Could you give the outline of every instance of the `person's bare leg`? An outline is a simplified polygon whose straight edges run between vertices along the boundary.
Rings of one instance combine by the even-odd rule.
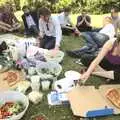
[[[98,66],[92,74],[98,76],[110,79],[114,79],[114,72],[112,71],[107,71],[102,68],[99,66]]]

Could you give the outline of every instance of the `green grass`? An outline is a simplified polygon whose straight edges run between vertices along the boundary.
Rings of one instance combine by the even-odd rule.
[[[29,109],[27,111],[25,115],[22,119],[23,120],[30,120],[30,118],[33,114],[34,115],[41,113],[45,114],[48,118],[50,120],[80,120],[74,117],[70,108],[71,107],[65,106],[54,106],[52,107],[48,105],[47,100],[47,96],[46,98],[47,93],[44,93],[44,98],[42,102],[36,105],[30,103]],[[79,48],[84,44],[84,40],[83,39],[79,37],[69,36],[63,36],[62,49],[63,51],[77,49],[75,48]],[[81,66],[75,63],[75,60],[77,60],[70,57],[65,54],[65,56],[62,65],[63,69],[62,73],[60,77],[61,79],[64,75],[64,72],[68,70],[73,70],[80,71],[80,69],[84,66]],[[104,79],[99,77],[92,76],[88,81],[86,84],[88,84],[93,85],[97,87],[102,84],[104,84]],[[98,27],[102,26],[102,20],[105,15],[91,15],[92,19],[92,24],[94,27]],[[97,118],[97,120],[120,120],[120,116],[112,116],[108,117]],[[21,18],[22,12],[17,12],[16,15],[21,22]],[[72,20],[74,24],[76,23],[76,19],[77,15],[72,15]],[[79,105],[78,107],[80,107]]]
[[[50,120],[80,120],[76,118],[73,115],[71,110],[70,107],[66,106],[61,106],[63,105],[58,106],[54,106],[52,107],[48,105],[46,96],[47,94],[48,93],[44,93],[44,98],[42,102],[40,104],[36,105],[30,104],[29,108],[27,112],[23,118],[21,119],[24,120],[30,120],[30,118],[33,114],[34,115],[41,113],[45,114],[49,119]],[[63,39],[64,41],[62,43],[62,50],[64,51],[72,49],[78,48],[84,44],[84,41],[80,38],[79,38],[72,36],[64,36]],[[63,71],[61,75],[61,77],[62,77],[65,71],[69,70],[73,70],[80,71],[80,69],[83,67],[75,63],[75,60],[77,59],[74,59],[66,55],[65,56],[62,64],[63,68]],[[104,79],[98,77],[92,76],[88,82],[85,84],[88,84],[96,86],[96,87],[102,84],[104,84]],[[96,119],[98,120],[120,120],[120,116],[112,116],[108,117],[102,117]],[[80,107],[79,105],[78,107]]]

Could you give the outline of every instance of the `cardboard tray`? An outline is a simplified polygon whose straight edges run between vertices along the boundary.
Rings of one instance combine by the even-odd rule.
[[[118,114],[120,113],[120,109],[119,109],[112,104],[105,96],[105,92],[106,93],[108,89],[113,88],[120,88],[120,85],[102,85],[99,89],[95,89],[95,87],[93,86],[78,86],[72,90],[67,94],[68,96],[69,101],[71,105],[71,110],[72,108],[73,113],[75,116],[88,117],[105,116],[107,115]]]

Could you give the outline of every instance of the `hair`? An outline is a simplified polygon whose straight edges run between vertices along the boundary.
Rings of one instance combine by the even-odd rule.
[[[87,12],[87,10],[86,9],[82,9],[82,12]]]
[[[108,21],[110,23],[114,22],[113,21],[111,17],[107,16],[104,18],[104,19]]]
[[[0,45],[0,54],[5,50],[8,48],[8,47],[5,41],[3,41]]]
[[[51,15],[51,11],[47,8],[45,7],[43,7],[39,9],[39,16],[42,15],[43,16],[47,16]]]
[[[71,11],[70,7],[66,7],[65,9],[64,7],[64,12],[70,12]]]
[[[22,10],[24,11],[26,9],[31,9],[27,6],[23,6]]]
[[[111,11],[112,10],[114,10],[115,13],[118,13],[119,11],[120,10],[116,7],[112,7]]]

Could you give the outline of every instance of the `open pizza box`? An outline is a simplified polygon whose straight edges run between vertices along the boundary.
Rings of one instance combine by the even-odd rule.
[[[120,85],[103,85],[98,88],[100,89],[97,89],[93,86],[78,86],[70,91],[67,95],[68,95],[68,97],[71,107],[72,110],[74,115],[76,116],[85,117],[90,117],[105,116],[114,114],[118,114],[120,113],[120,109],[119,109],[112,104],[105,96],[107,91],[112,88],[120,88]]]
[[[13,70],[9,70],[9,71],[2,73],[0,73],[0,92],[3,91],[8,90],[12,90],[16,88],[18,83],[24,80],[25,79],[23,73],[21,71]],[[17,76],[17,78],[15,79],[12,77],[14,80],[9,81],[9,79],[10,75],[8,78],[8,73],[12,73],[11,72],[16,74]]]

